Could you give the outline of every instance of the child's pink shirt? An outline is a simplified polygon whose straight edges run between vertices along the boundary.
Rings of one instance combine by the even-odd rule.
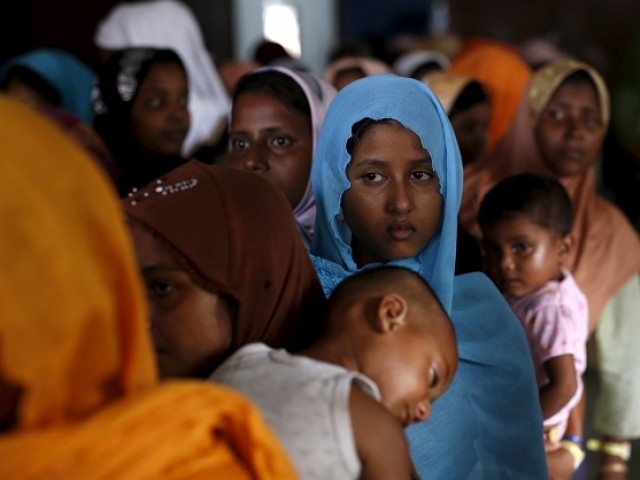
[[[506,296],[506,298],[516,315],[524,327],[535,367],[538,386],[542,387],[550,382],[542,364],[551,358],[572,353],[578,380],[578,388],[574,397],[562,410],[549,419],[545,419],[545,425],[552,425],[565,422],[569,412],[579,400],[582,393],[582,384],[581,377],[586,367],[586,343],[588,335],[588,301],[575,282],[569,270],[563,269],[563,279],[559,281],[550,281],[538,290],[519,298]]]

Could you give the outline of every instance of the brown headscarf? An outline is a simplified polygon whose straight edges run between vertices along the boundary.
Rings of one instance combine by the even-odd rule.
[[[290,479],[297,478],[283,450],[254,407],[242,396],[217,386],[193,382],[173,382],[157,386],[155,364],[149,338],[143,291],[117,197],[100,168],[77,143],[37,112],[17,101],[0,96],[0,146],[0,165],[5,183],[0,192],[0,411],[4,423],[0,436],[0,478],[23,479],[184,479],[189,478]],[[15,393],[12,403],[7,403],[7,393]]]
[[[235,301],[236,317],[233,329],[232,350],[251,342],[261,341],[275,347],[289,346],[304,340],[318,328],[318,317],[324,304],[324,297],[312,263],[300,239],[290,206],[282,193],[263,178],[250,172],[219,166],[206,166],[194,160],[149,185],[124,202],[128,215],[145,226],[188,261],[194,271],[205,283],[203,287],[230,297]]]
[[[573,233],[576,243],[569,265],[579,285],[588,297],[590,310],[590,330],[592,331],[604,306],[631,277],[640,271],[640,241],[637,233],[620,211],[597,192],[594,167],[576,177],[559,179],[568,190],[574,206],[574,224]],[[549,64],[536,72],[524,97],[513,126],[483,173],[482,179],[477,178],[474,184],[465,187],[467,213],[465,226],[477,232],[476,217],[477,209],[483,195],[500,180],[509,176],[529,171],[546,174],[553,174],[545,165],[534,138],[534,130],[547,104],[565,79],[574,72],[583,71],[589,75],[596,86],[605,130],[609,121],[609,97],[606,85],[601,76],[589,65],[573,60],[560,60]]]

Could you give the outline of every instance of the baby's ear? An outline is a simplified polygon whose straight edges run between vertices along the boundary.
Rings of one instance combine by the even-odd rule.
[[[402,326],[406,323],[406,319],[408,307],[407,303],[404,297],[396,293],[387,293],[380,298],[377,311],[377,327],[381,333],[386,333],[394,331]]]
[[[574,245],[574,239],[572,234],[567,234],[559,239],[559,258],[561,263],[565,263],[567,261],[568,257],[572,250]]]

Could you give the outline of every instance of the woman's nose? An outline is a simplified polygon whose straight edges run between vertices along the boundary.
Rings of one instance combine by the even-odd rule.
[[[254,172],[260,173],[268,170],[268,163],[262,150],[258,147],[251,147],[245,154],[245,169]]]
[[[408,214],[412,209],[412,201],[410,192],[406,185],[400,182],[392,187],[391,195],[389,201],[389,207],[391,212],[395,214]]]
[[[581,137],[584,133],[585,126],[582,120],[575,116],[570,115],[567,121],[567,135],[570,137]]]

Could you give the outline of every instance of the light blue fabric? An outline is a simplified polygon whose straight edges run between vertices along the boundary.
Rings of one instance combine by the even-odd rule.
[[[477,273],[454,277],[458,209],[462,191],[462,168],[459,151],[448,118],[435,96],[419,81],[390,75],[376,75],[356,81],[338,93],[327,112],[319,138],[312,171],[312,180],[317,206],[316,231],[310,251],[327,295],[344,278],[358,270],[349,247],[351,233],[342,216],[340,206],[343,193],[349,186],[346,170],[350,157],[345,148],[353,124],[365,117],[395,119],[418,134],[424,147],[431,153],[434,168],[439,176],[444,203],[442,227],[416,258],[390,262],[413,268],[429,281],[450,314],[456,329],[460,358],[458,371],[450,389],[433,404],[430,420],[407,428],[412,457],[419,474],[424,478],[455,480],[474,478],[497,479],[548,479],[542,437],[542,420],[533,366],[523,330],[501,295],[485,275]]]
[[[59,92],[61,100],[61,108],[77,116],[86,123],[92,125],[91,98],[92,90],[96,82],[96,75],[90,68],[70,53],[56,49],[41,48],[31,51],[23,55],[7,60],[0,69],[0,84],[4,84],[7,75],[12,66],[21,66],[31,70],[40,76]]]

